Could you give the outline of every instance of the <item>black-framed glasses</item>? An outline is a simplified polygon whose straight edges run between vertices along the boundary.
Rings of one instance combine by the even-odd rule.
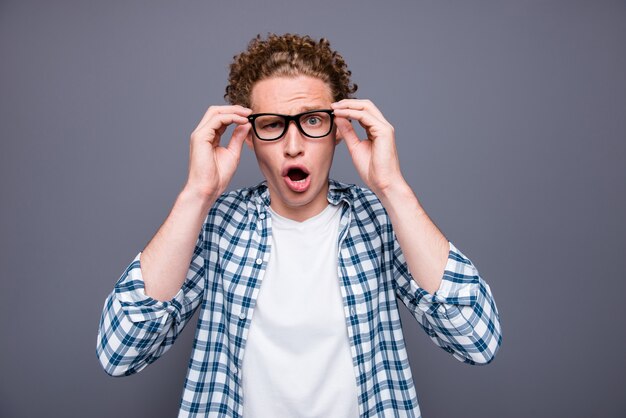
[[[288,130],[290,122],[294,121],[299,131],[304,135],[311,138],[320,138],[329,135],[333,127],[334,114],[332,110],[326,109],[313,110],[294,115],[288,115],[269,113],[259,113],[248,116],[256,135],[260,140],[267,141],[279,140]]]

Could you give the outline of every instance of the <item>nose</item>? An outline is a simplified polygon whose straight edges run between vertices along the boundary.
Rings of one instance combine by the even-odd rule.
[[[288,127],[287,131],[283,140],[284,146],[284,152],[285,156],[295,157],[304,153],[304,139],[295,122],[291,121]]]

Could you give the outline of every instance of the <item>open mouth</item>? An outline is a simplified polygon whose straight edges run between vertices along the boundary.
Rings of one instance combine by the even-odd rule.
[[[310,174],[305,167],[296,166],[292,166],[287,168],[283,173],[283,177],[287,186],[294,192],[301,193],[306,191],[309,187],[311,183],[311,178]]]
[[[300,168],[294,167],[295,168],[290,168],[287,173],[287,175],[291,181],[296,182],[302,182],[310,175]]]

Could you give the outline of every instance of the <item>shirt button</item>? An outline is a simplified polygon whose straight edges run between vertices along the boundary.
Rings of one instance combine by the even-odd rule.
[[[259,216],[260,219],[262,220],[266,218],[266,214],[264,213],[260,213]]]
[[[356,314],[356,310],[353,308],[352,307],[350,312],[352,316],[355,316]]]
[[[256,262],[257,265],[261,265],[263,262],[263,261],[261,258],[257,258],[255,262]]]
[[[239,319],[242,320],[244,320],[246,318],[246,314],[245,311],[241,311],[239,315]]]

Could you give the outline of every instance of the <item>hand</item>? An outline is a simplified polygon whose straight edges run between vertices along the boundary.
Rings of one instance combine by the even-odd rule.
[[[251,113],[251,109],[236,105],[234,106],[210,106],[198,125],[191,135],[190,146],[190,157],[188,178],[185,188],[208,200],[213,200],[223,193],[235,172],[239,162],[243,143],[250,130],[251,126],[247,118]],[[238,124],[235,129],[227,146],[220,146],[221,136],[230,124]]]
[[[395,142],[394,129],[372,102],[368,100],[345,99],[331,105],[334,111],[338,137],[344,139],[358,173],[367,186],[379,196],[391,186],[405,183],[400,168]],[[363,140],[359,139],[349,119],[354,119],[364,128],[367,134],[367,138]]]

